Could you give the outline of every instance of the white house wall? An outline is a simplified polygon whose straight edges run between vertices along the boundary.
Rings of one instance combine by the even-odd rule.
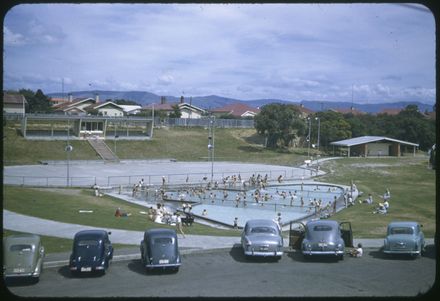
[[[201,114],[197,112],[186,110],[181,110],[181,118],[186,118],[199,119],[201,118]]]
[[[122,111],[115,108],[101,108],[99,109],[98,110],[99,114],[102,114],[104,116],[108,116],[112,117],[116,116],[118,117],[123,116],[123,112]]]

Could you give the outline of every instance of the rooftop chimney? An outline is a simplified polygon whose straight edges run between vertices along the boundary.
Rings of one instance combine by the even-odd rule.
[[[73,96],[70,92],[68,95],[68,102],[72,102],[73,100]]]
[[[181,96],[180,101],[181,104],[185,103],[184,102],[184,96]]]
[[[95,103],[99,103],[99,94],[97,93],[95,93]]]
[[[166,97],[165,96],[161,96],[161,101],[160,102],[161,104],[165,104],[166,102]]]

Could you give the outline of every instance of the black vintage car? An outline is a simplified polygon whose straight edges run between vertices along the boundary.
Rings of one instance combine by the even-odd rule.
[[[74,237],[73,248],[69,263],[69,267],[72,273],[91,272],[100,272],[104,274],[108,267],[113,257],[113,248],[108,235],[112,233],[104,230],[85,230],[76,233]]]
[[[177,272],[181,264],[181,260],[178,247],[178,238],[175,230],[169,229],[160,228],[156,229],[150,229],[145,231],[143,240],[141,241],[140,248],[142,264],[149,270],[157,268],[168,269],[172,269]]]

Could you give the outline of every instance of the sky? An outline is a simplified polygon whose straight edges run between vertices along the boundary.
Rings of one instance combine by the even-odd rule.
[[[45,93],[81,91],[85,90],[148,91],[159,95],[186,96],[198,96],[215,95],[243,100],[266,99],[336,101],[353,101],[357,103],[372,103],[406,101],[418,101],[430,104],[435,102],[436,93],[435,76],[435,21],[431,12],[424,6],[411,4],[144,4],[23,4],[12,7],[4,16],[3,90],[40,89]]]

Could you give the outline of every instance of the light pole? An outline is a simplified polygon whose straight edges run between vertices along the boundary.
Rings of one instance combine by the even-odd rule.
[[[70,145],[70,140],[69,142],[70,137],[70,133],[69,135],[70,129],[70,121],[68,118],[67,136],[67,144],[65,148],[65,150],[67,154],[67,187],[69,187],[70,168],[70,153],[71,153],[73,149],[72,145]]]
[[[318,122],[318,130],[317,147],[317,152],[318,150],[317,157],[317,174],[318,176],[319,169],[320,149],[319,151],[320,143],[320,119],[319,117],[315,117],[315,120],[319,121]]]
[[[307,117],[308,123],[308,134],[307,138],[308,146],[308,160],[310,157],[310,148],[311,132],[311,118],[309,117]]]
[[[320,139],[320,119],[319,117],[315,117],[315,120],[319,121],[318,122],[318,133],[317,144],[317,148],[319,154]]]
[[[214,160],[214,132],[215,120],[215,116],[211,115],[209,119],[209,124],[208,143],[208,155],[211,162],[211,183],[213,182],[213,178]]]
[[[115,121],[114,126],[114,153],[116,156],[116,141],[119,136],[117,134],[117,125]]]

